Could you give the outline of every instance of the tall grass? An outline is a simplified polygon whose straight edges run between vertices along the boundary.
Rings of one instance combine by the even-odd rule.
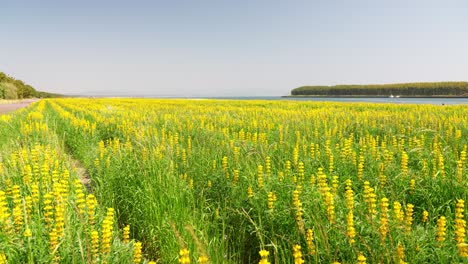
[[[370,262],[427,262],[436,259],[441,262],[462,261],[464,244],[453,240],[458,228],[454,213],[457,200],[467,200],[466,161],[467,108],[463,106],[436,106],[240,101],[140,100],[120,99],[86,100],[48,100],[46,114],[56,124],[55,128],[69,149],[90,171],[94,189],[100,201],[115,208],[120,225],[131,223],[133,235],[142,241],[146,254],[163,262],[175,262],[179,257],[179,250],[188,248],[191,260],[206,256],[214,263],[248,263],[260,261],[260,250],[269,250],[269,261],[277,263],[293,263],[295,255],[309,262],[352,262],[364,257]],[[444,242],[436,241],[437,221],[442,215],[447,218],[447,238]],[[346,180],[351,181],[353,207],[347,206]],[[395,203],[401,204],[402,221],[398,213]],[[388,199],[388,206],[383,206],[383,198]],[[381,227],[383,222],[387,229],[386,233]]]
[[[61,140],[50,127],[50,120],[44,116],[45,101],[8,115],[0,115],[0,263],[132,263],[138,253],[133,240],[122,238],[122,232],[114,227],[115,223],[112,208],[105,208],[96,199],[92,193],[88,193],[83,185],[70,157],[64,152]]]

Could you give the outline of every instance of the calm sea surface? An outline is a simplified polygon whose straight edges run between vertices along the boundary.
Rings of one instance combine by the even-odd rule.
[[[432,104],[439,105],[468,104],[468,98],[302,98],[276,97],[269,97],[210,97],[209,98],[205,97],[205,99],[215,99],[238,100],[282,100],[305,101],[317,101],[321,102],[325,101],[342,102],[358,102],[381,103],[411,104]]]

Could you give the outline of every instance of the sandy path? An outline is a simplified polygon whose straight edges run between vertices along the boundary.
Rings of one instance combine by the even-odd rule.
[[[15,111],[16,110],[25,107],[34,102],[38,101],[38,99],[28,99],[26,100],[22,100],[24,101],[8,104],[0,104],[0,115]]]

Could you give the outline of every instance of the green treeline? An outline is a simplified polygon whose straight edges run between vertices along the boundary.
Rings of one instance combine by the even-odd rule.
[[[388,96],[392,95],[411,96],[468,96],[468,82],[422,82],[420,83],[409,83],[387,84],[352,85],[319,86],[303,86],[292,90],[290,95],[302,95],[325,96]]]
[[[2,72],[0,72],[0,99],[14,99],[37,98],[44,98],[61,97],[61,95],[39,91],[35,89],[30,85],[25,83],[22,81],[9,76]]]

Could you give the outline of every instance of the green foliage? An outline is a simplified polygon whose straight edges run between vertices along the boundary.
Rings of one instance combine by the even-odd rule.
[[[259,263],[259,250],[268,250],[270,263],[293,263],[293,245],[301,245],[305,263],[353,263],[362,253],[369,263],[398,263],[397,246],[404,246],[404,261],[411,263],[452,263],[461,261],[454,240],[454,208],[456,199],[468,200],[465,161],[467,143],[467,108],[463,106],[431,106],[294,102],[190,100],[66,99],[62,100],[45,100],[44,118],[50,122],[50,129],[61,136],[68,151],[86,167],[90,175],[93,191],[104,206],[115,208],[119,225],[131,224],[133,236],[143,242],[146,255],[165,263],[175,263],[181,248],[188,248],[192,259],[206,253],[212,263]],[[352,183],[353,224],[356,232],[355,243],[350,244],[346,190],[348,178]],[[393,210],[394,202],[399,202],[406,213],[409,203],[415,206],[409,223],[400,223]],[[387,216],[389,231],[383,239],[380,226],[384,214],[381,208],[382,197],[389,199],[391,212]],[[436,240],[437,222],[441,215],[447,218],[447,240],[443,245]],[[376,212],[369,212],[371,200],[366,196],[365,182],[374,189]],[[314,232],[315,253],[309,252],[304,228]],[[270,193],[276,194],[272,208],[268,205]],[[335,212],[335,223],[329,220],[328,210]],[[428,212],[428,219],[422,220],[423,211]],[[301,220],[297,220],[298,212],[302,213]],[[326,204],[331,197],[334,204]],[[325,174],[318,174],[323,167]]]
[[[388,96],[392,95],[413,96],[459,96],[468,95],[468,82],[422,82],[420,83],[408,83],[386,84],[354,85],[317,86],[303,86],[292,90],[290,95],[303,95],[326,96],[334,96],[338,95],[343,96]]]
[[[3,89],[3,99],[18,99],[17,88],[14,84],[10,83],[2,83],[0,85]]]
[[[8,115],[0,115],[0,263],[134,263],[135,256],[136,240],[124,239],[120,229],[115,223],[112,209],[104,207],[96,200],[94,195],[88,192],[80,181],[82,177],[70,157],[61,149],[62,141],[50,128],[42,113],[45,103],[41,101]],[[107,251],[103,249],[107,244]]]
[[[38,91],[34,89],[31,85],[27,84],[22,81],[9,76],[2,72],[0,72],[0,99],[14,99],[37,98],[46,98],[63,97],[62,95],[44,92]]]

